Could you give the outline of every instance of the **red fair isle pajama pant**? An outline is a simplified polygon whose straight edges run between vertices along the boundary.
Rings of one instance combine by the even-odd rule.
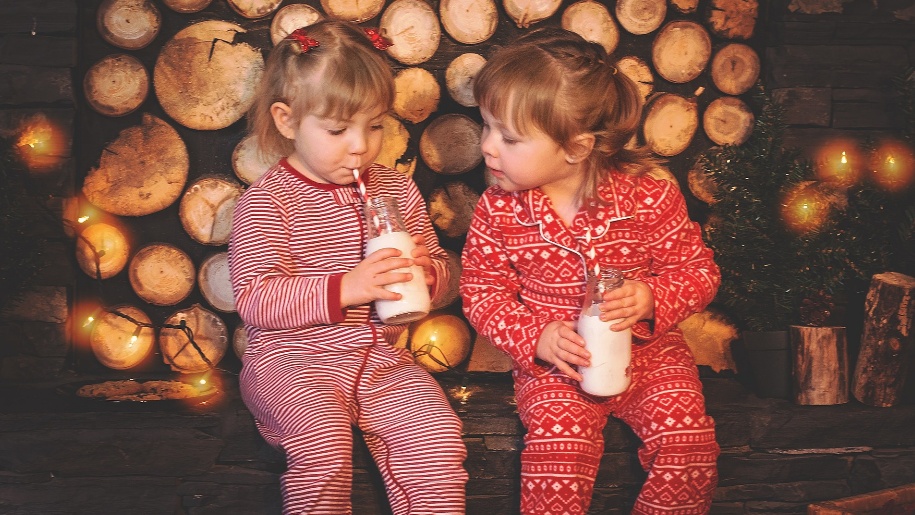
[[[646,345],[633,347],[632,384],[624,394],[607,398],[595,398],[582,393],[576,382],[563,375],[552,374],[539,378],[522,377],[516,385],[518,409],[523,423],[527,429],[521,460],[521,513],[527,515],[562,514],[586,514],[591,501],[595,479],[604,447],[603,432],[608,416],[613,415],[628,424],[642,441],[637,455],[648,476],[635,502],[632,513],[678,515],[708,513],[712,494],[717,484],[716,460],[720,451],[715,439],[713,419],[705,413],[705,403],[693,355],[680,337],[672,335]]]
[[[351,513],[353,426],[360,427],[385,484],[393,514],[464,514],[466,474],[463,467],[466,451],[461,435],[461,421],[455,414],[437,382],[403,350],[384,345],[333,354],[325,344],[318,349],[285,345],[265,348],[247,359],[240,378],[245,402],[256,418],[259,431],[267,441],[285,452],[288,468],[281,478],[284,514],[319,514],[338,515]]]

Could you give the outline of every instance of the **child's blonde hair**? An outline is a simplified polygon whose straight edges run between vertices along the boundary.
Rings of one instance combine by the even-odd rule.
[[[335,20],[323,20],[303,29],[309,38],[318,43],[304,51],[302,42],[288,37],[279,41],[268,57],[263,77],[258,87],[254,103],[248,111],[248,131],[257,137],[260,151],[264,155],[286,156],[292,153],[294,142],[281,135],[275,126],[270,111],[272,103],[282,102],[290,106],[295,122],[308,115],[344,120],[361,111],[377,109],[386,113],[391,109],[394,99],[393,72],[382,51],[375,48],[363,28],[350,22]]]
[[[633,175],[646,172],[657,163],[646,148],[637,146],[626,148],[638,129],[641,120],[642,99],[635,84],[617,69],[604,49],[598,44],[589,42],[574,32],[556,28],[546,28],[532,32],[498,51],[488,61],[475,78],[474,93],[477,103],[496,117],[509,123],[523,136],[534,128],[541,131],[572,153],[576,150],[569,146],[575,136],[585,133],[594,134],[595,144],[585,161],[588,172],[584,192],[585,197],[596,198],[598,184],[604,181],[612,167]]]

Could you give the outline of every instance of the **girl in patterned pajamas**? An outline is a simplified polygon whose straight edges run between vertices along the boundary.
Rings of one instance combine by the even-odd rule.
[[[236,304],[249,338],[239,381],[243,398],[255,417],[258,428],[266,440],[286,453],[287,469],[281,479],[284,513],[351,514],[353,426],[359,427],[383,478],[393,514],[463,514],[467,474],[462,465],[466,455],[459,421],[437,382],[414,362],[409,352],[392,346],[405,327],[382,324],[372,306],[374,300],[400,298],[382,287],[409,279],[411,274],[395,272],[413,262],[423,268],[434,300],[448,285],[447,257],[439,245],[417,186],[404,174],[372,163],[381,149],[383,119],[393,105],[394,91],[392,71],[381,51],[388,43],[377,34],[346,22],[326,21],[293,32],[272,50],[248,123],[265,155],[287,155],[246,190],[236,207],[229,250],[231,277]],[[398,199],[405,222],[418,247],[410,257],[394,249],[382,249],[363,258],[365,231],[360,197],[354,183],[353,169],[358,170],[369,196],[392,195]]]
[[[717,479],[716,459],[719,453],[712,417],[707,416],[697,366],[676,324],[709,304],[716,292],[721,277],[697,225],[688,219],[684,198],[675,183],[653,178],[649,172],[656,165],[645,149],[627,147],[640,122],[641,102],[634,84],[615,68],[603,48],[562,29],[541,29],[493,54],[477,76],[474,89],[483,120],[482,151],[494,184],[480,197],[463,251],[461,289],[465,313],[475,328],[512,357],[517,406],[526,431],[521,460],[521,510],[522,514],[587,513],[604,444],[602,434],[609,415],[625,421],[643,441],[637,456],[648,475],[632,509],[633,513],[695,514],[708,512]],[[597,398],[581,391],[577,366],[589,366],[589,355],[574,328],[581,308],[587,271],[609,265],[625,271],[624,286],[606,293],[600,306],[603,320],[623,319],[611,328],[633,330],[631,385],[623,394]]]

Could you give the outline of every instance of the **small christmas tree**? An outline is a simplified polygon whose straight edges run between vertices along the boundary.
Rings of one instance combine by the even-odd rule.
[[[797,150],[784,147],[782,111],[759,86],[756,97],[760,107],[753,134],[742,146],[713,147],[699,156],[697,167],[716,187],[704,233],[722,271],[722,282],[716,301],[745,329],[756,331],[784,330],[790,325],[824,325],[830,322],[836,304],[843,304],[849,281],[867,281],[873,274],[892,270],[907,273],[914,265],[915,202],[911,193],[911,141],[890,151],[875,146],[868,151],[869,159],[862,160],[855,182],[845,180],[852,175],[824,173],[823,164],[803,159]],[[896,177],[879,176],[883,161],[892,153],[895,166],[907,171]],[[909,98],[902,95],[903,105],[915,110],[915,90],[907,80]],[[911,124],[909,136],[915,135],[915,121]]]

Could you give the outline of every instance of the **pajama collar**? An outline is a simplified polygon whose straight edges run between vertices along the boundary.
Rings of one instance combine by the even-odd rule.
[[[637,180],[633,177],[614,173],[612,179],[599,187],[598,193],[605,205],[598,207],[596,201],[585,217],[577,215],[571,227],[567,227],[558,216],[549,199],[539,188],[511,193],[516,201],[513,207],[513,213],[519,224],[530,227],[538,226],[541,237],[546,241],[575,254],[581,258],[584,270],[594,271],[599,260],[593,243],[603,237],[614,223],[634,217],[635,205],[632,199]]]

